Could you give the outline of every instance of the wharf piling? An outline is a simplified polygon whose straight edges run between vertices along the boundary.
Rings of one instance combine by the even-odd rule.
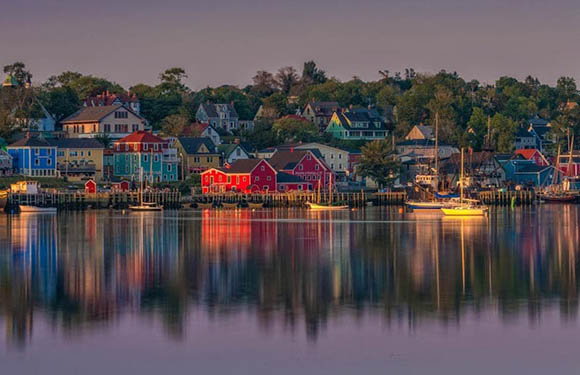
[[[7,210],[20,205],[31,205],[43,207],[56,207],[60,210],[83,210],[91,208],[96,209],[108,208],[121,209],[126,209],[129,205],[138,204],[140,200],[140,194],[136,192],[93,193],[95,194],[81,192],[44,192],[37,194],[32,194],[10,193],[8,199]],[[180,208],[181,204],[181,194],[175,190],[170,192],[143,192],[143,202],[155,202],[167,209],[173,209]]]
[[[231,204],[236,203],[242,205],[249,203],[263,203],[265,207],[306,207],[306,202],[319,202],[323,203],[332,202],[343,204],[355,208],[365,207],[370,201],[375,205],[385,206],[388,205],[403,205],[406,199],[406,192],[370,193],[364,192],[348,192],[320,193],[320,195],[316,192],[271,193],[267,194],[254,193],[250,194],[228,193],[193,194],[191,201],[193,204],[199,203],[204,204],[209,203],[213,203],[218,206],[223,203]]]
[[[506,206],[511,205],[513,199],[515,204],[516,205],[522,206],[527,205],[531,205],[535,202],[537,198],[535,192],[530,190],[522,191],[485,191],[479,192],[478,196],[480,201],[487,205]]]

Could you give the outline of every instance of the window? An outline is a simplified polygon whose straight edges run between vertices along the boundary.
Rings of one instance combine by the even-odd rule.
[[[319,165],[315,165],[315,170],[319,171],[317,170],[319,170]]]
[[[241,156],[241,151],[238,147],[238,149],[236,149],[236,156]]]
[[[302,164],[301,166],[300,164],[299,169],[301,171],[304,169]]]
[[[265,166],[261,166],[261,171],[264,172],[265,170]]]
[[[338,159],[341,159],[342,154],[338,154]]]
[[[309,153],[307,156],[307,160],[311,160],[311,156]]]
[[[84,151],[82,151],[80,153],[82,158],[83,156],[84,158]]]
[[[116,111],[114,115],[115,118],[118,119],[124,119],[128,118],[128,112],[122,111]]]
[[[87,154],[88,157],[92,156],[91,155],[91,151],[88,151]]]
[[[144,151],[147,151],[148,149],[148,145],[146,142],[143,147]]]
[[[109,124],[104,124],[104,132],[111,132],[111,125]]]
[[[35,149],[35,155],[39,155],[40,153],[40,149],[36,148]]]
[[[159,155],[154,155],[154,162],[158,162],[159,160]]]
[[[167,171],[170,172],[171,172],[172,168],[172,166],[173,165],[169,164],[167,166]]]
[[[34,165],[35,164],[37,166],[41,165],[40,164],[40,160],[39,159],[35,159]]]
[[[334,159],[334,154],[329,155],[332,156],[329,158]]]
[[[154,145],[154,151],[158,151],[158,148],[159,146],[156,142]]]
[[[50,166],[52,165],[52,159],[48,158],[50,159],[47,159],[47,165]]]
[[[77,152],[75,151],[70,151],[69,154],[70,157],[74,157],[78,156]]]
[[[259,181],[259,176],[255,176],[254,182],[255,180],[255,182]]]
[[[303,185],[301,184],[299,184],[298,187],[299,190],[303,190]]]
[[[246,176],[242,177],[242,181],[245,182],[246,182],[246,177],[244,177]]]
[[[137,124],[133,124],[132,127],[132,131],[134,132],[139,130],[139,125]]]
[[[231,176],[228,175],[227,178],[227,183],[231,183]]]
[[[267,181],[271,181],[271,176],[267,176]]]
[[[236,176],[236,184],[239,184],[240,182],[239,176]]]
[[[285,186],[281,184],[279,187],[280,190],[283,191],[285,187]]]
[[[148,155],[144,155],[143,157],[143,161],[146,162],[148,162]]]

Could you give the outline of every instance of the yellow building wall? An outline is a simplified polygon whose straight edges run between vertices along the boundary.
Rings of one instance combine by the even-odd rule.
[[[61,163],[63,164],[72,162],[76,161],[78,162],[85,161],[95,165],[95,179],[98,183],[103,180],[103,168],[104,170],[103,159],[104,149],[86,148],[59,148],[57,154],[57,163]],[[58,155],[62,152],[64,152],[64,155]],[[71,157],[71,153],[73,154]]]

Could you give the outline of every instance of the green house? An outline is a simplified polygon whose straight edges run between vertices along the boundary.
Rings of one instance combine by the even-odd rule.
[[[388,129],[384,120],[375,110],[361,109],[355,109],[344,112],[334,112],[334,113],[325,131],[326,133],[330,133],[334,137],[343,140],[372,140],[385,139],[388,135]]]

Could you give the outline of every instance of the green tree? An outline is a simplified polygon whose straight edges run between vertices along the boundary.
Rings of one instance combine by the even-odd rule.
[[[487,134],[487,126],[488,118],[485,114],[482,108],[475,107],[468,123],[468,140],[469,144],[474,150],[479,151],[483,148]]]
[[[316,140],[318,137],[319,130],[316,125],[309,121],[290,117],[286,117],[275,121],[272,128],[278,139],[284,142],[310,142]]]
[[[189,120],[186,116],[179,114],[175,114],[167,117],[163,120],[162,130],[165,135],[172,136],[176,137],[182,134],[185,127],[189,124]]]
[[[299,79],[295,68],[290,66],[288,66],[279,69],[275,77],[277,88],[286,94],[289,94],[292,87],[298,83]]]
[[[362,147],[362,156],[357,168],[357,174],[362,177],[369,178],[373,180],[382,188],[391,183],[397,178],[400,172],[400,165],[395,156],[390,142],[383,140],[375,140]]]
[[[325,71],[317,67],[316,63],[312,60],[305,62],[303,68],[302,76],[302,80],[304,83],[309,85],[314,84],[320,84],[325,83],[327,79]]]
[[[492,138],[496,147],[496,151],[501,152],[512,152],[514,148],[515,134],[517,130],[517,123],[511,119],[499,113],[497,113],[492,117],[491,122]]]
[[[112,146],[113,142],[112,138],[107,134],[105,133],[101,133],[103,134],[98,134],[95,138],[98,142],[102,144],[104,148],[109,148]]]

